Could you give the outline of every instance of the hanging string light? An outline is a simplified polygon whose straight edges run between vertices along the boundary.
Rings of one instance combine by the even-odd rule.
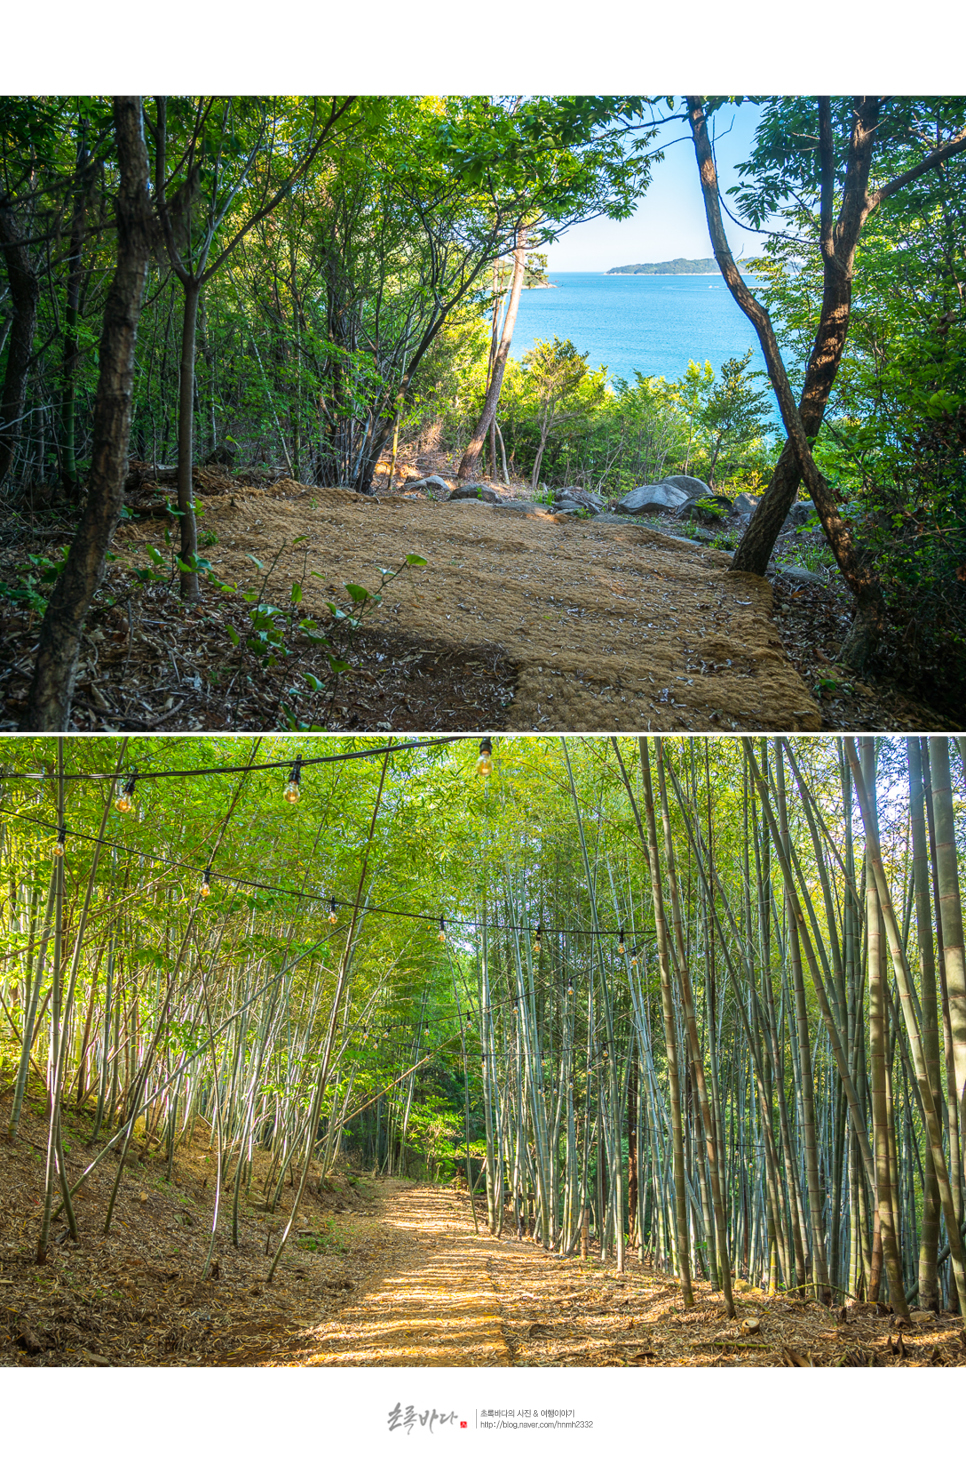
[[[204,872],[200,888],[200,897],[207,898],[210,894],[211,867],[207,866]]]
[[[442,943],[446,943],[445,918],[440,916],[440,924],[438,936],[438,940]]]
[[[226,877],[233,885],[257,891],[289,896],[293,899],[319,901],[318,892],[304,892],[254,878]],[[372,905],[359,905],[359,911],[368,914],[400,917],[419,922],[433,920],[429,914]],[[125,812],[133,806],[131,799],[136,783],[154,775],[140,775],[133,770],[115,804]],[[140,857],[153,864],[162,863],[162,857],[149,851],[119,843],[116,847],[120,852]],[[576,928],[563,928],[560,935],[584,937],[610,936],[613,932]],[[497,923],[490,921],[489,925],[503,931],[519,933],[529,929],[517,922]],[[533,932],[533,950],[539,954],[543,936],[542,925],[538,925]],[[202,867],[183,861],[173,861],[180,870],[197,873]],[[96,836],[79,831],[71,831],[73,840],[96,842]],[[329,922],[336,923],[338,902],[334,897],[330,899]],[[630,964],[637,967],[642,959],[636,946],[631,944]],[[461,925],[476,927],[481,925],[479,920],[461,918]],[[52,831],[56,827],[47,821],[36,820],[32,822]],[[441,940],[446,940],[445,921],[441,916],[439,934]],[[294,781],[297,767],[305,761],[299,758],[292,768],[290,781]],[[0,804],[0,816],[16,813]],[[626,951],[626,929],[621,927],[619,937],[624,938]],[[231,769],[212,769],[212,772],[235,771]]]
[[[617,949],[618,955],[622,956],[625,954],[624,933],[624,928],[621,927],[619,936],[619,940]]]
[[[133,807],[133,799],[137,777],[137,770],[134,769],[124,785],[121,792],[115,802],[115,807],[117,811],[123,814],[129,813]]]
[[[51,853],[54,858],[64,857],[66,846],[66,837],[67,831],[65,826],[59,826],[57,837],[51,848]]]
[[[480,741],[479,751],[480,755],[476,767],[477,775],[485,778],[490,776],[492,772],[492,741],[490,737],[485,737]]]
[[[288,780],[283,791],[283,796],[289,803],[297,803],[300,798],[300,778],[302,759],[301,755],[296,758],[290,772]]]

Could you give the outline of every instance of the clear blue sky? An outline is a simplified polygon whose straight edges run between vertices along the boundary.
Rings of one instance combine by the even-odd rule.
[[[655,146],[666,147],[665,159],[653,167],[652,182],[632,219],[618,222],[603,218],[570,228],[557,242],[545,247],[551,271],[606,271],[614,266],[647,261],[663,261],[677,257],[698,258],[712,255],[693,148],[686,123],[665,125]],[[715,116],[716,154],[722,191],[735,181],[734,165],[748,156],[760,108],[745,102],[739,108],[723,109]],[[757,254],[761,237],[741,229],[726,218],[725,222],[730,244],[736,256]]]

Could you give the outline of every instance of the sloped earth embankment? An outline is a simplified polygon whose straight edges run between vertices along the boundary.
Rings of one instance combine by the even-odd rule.
[[[324,617],[326,599],[351,581],[372,588],[380,567],[396,566],[408,551],[428,559],[392,584],[372,622],[374,629],[419,638],[453,650],[499,646],[518,670],[515,694],[505,711],[504,730],[620,731],[723,730],[818,730],[821,710],[786,656],[771,616],[772,589],[765,579],[728,572],[728,554],[691,546],[647,528],[570,520],[470,501],[439,503],[417,498],[380,499],[282,481],[266,493],[240,492],[207,501],[204,526],[218,539],[206,552],[218,577],[251,588],[258,584],[251,556],[268,566],[281,548],[269,592],[280,603],[294,581],[303,582],[305,610]],[[159,536],[150,521],[126,530],[120,547],[136,553]],[[392,722],[399,729],[418,724],[399,711]]]

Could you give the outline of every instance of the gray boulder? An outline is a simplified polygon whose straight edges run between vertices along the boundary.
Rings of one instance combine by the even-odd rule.
[[[684,492],[687,497],[694,498],[713,495],[710,487],[698,478],[686,475],[674,475],[664,479],[662,484],[675,487]]]
[[[624,495],[614,508],[615,512],[639,515],[652,512],[666,512],[675,510],[690,498],[687,491],[668,482],[663,482],[636,488]]]
[[[413,481],[406,481],[404,489],[409,491],[420,490],[445,493],[448,497],[451,489],[450,484],[438,475],[432,475]]]
[[[555,514],[575,514],[584,510],[590,510],[581,503],[578,503],[568,498],[555,501],[552,509]]]
[[[752,515],[756,509],[758,504],[757,500],[750,497],[744,493],[740,493],[734,501],[734,511],[739,515]]]
[[[512,512],[518,514],[527,514],[536,513],[547,514],[550,510],[546,505],[523,499],[509,499],[498,501],[494,508],[495,511],[504,512]]]
[[[804,526],[810,519],[814,510],[814,505],[810,499],[805,501],[797,501],[793,503],[783,525],[783,531]]]
[[[807,569],[792,565],[778,565],[771,563],[768,567],[768,572],[771,577],[781,575],[792,583],[801,584],[813,584],[826,585],[828,581],[827,574],[819,571]]]
[[[708,492],[700,498],[694,497],[690,498],[675,510],[675,516],[684,521],[692,518],[709,526],[715,526],[733,512],[733,503],[725,496]],[[711,501],[719,510],[721,515],[717,516],[699,503]]]
[[[555,503],[571,502],[578,506],[594,512],[601,511],[603,504],[603,498],[594,493],[588,492],[577,486],[563,488],[553,494]]]
[[[466,484],[458,486],[449,493],[448,500],[478,500],[493,504],[500,502],[498,494],[489,487],[477,484]]]
[[[598,513],[591,519],[595,524],[600,523],[615,525],[626,525],[632,523],[635,519],[628,515],[619,515],[612,513]]]

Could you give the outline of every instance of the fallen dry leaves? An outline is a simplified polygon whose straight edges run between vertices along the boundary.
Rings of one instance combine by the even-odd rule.
[[[287,1185],[276,1213],[265,1212],[257,1186],[269,1158],[257,1152],[252,1192],[242,1195],[237,1246],[232,1243],[230,1189],[225,1193],[210,1277],[202,1279],[212,1220],[215,1169],[207,1130],[197,1128],[193,1144],[178,1151],[172,1181],[165,1180],[165,1159],[143,1148],[126,1163],[110,1235],[102,1229],[118,1160],[112,1153],[74,1196],[80,1243],[71,1242],[62,1222],[55,1223],[46,1264],[35,1264],[42,1203],[46,1128],[42,1105],[34,1100],[25,1111],[18,1141],[0,1140],[0,1366],[185,1366],[250,1363],[271,1355],[305,1327],[336,1311],[390,1271],[399,1248],[375,1215],[384,1185],[339,1174],[331,1183],[333,1191],[308,1194],[272,1285],[266,1283],[267,1270],[292,1203]],[[92,1121],[76,1112],[68,1124],[69,1170],[73,1181],[95,1154],[84,1145]]]
[[[214,1191],[212,1153],[203,1127],[178,1155],[171,1183],[144,1142],[125,1170],[112,1232],[103,1236],[103,1217],[117,1162],[113,1157],[76,1196],[80,1243],[74,1246],[58,1224],[46,1264],[34,1263],[42,1193],[45,1134],[42,1106],[35,1100],[25,1114],[20,1140],[0,1143],[0,1365],[67,1366],[757,1366],[890,1367],[966,1365],[962,1320],[947,1313],[926,1324],[900,1328],[870,1306],[849,1304],[846,1314],[794,1296],[768,1296],[747,1286],[736,1293],[739,1321],[726,1320],[722,1297],[698,1281],[693,1308],[685,1309],[675,1280],[630,1256],[623,1276],[609,1263],[556,1258],[530,1240],[475,1233],[467,1193],[409,1181],[339,1177],[303,1203],[299,1246],[286,1251],[274,1284],[264,1282],[271,1252],[287,1213],[267,1214],[256,1189],[267,1159],[257,1153],[252,1191],[242,1198],[237,1247],[232,1243],[229,1206],[223,1213],[214,1253],[215,1273],[202,1280]],[[69,1123],[71,1173],[78,1172],[92,1155],[83,1144],[85,1118],[75,1112]]]

